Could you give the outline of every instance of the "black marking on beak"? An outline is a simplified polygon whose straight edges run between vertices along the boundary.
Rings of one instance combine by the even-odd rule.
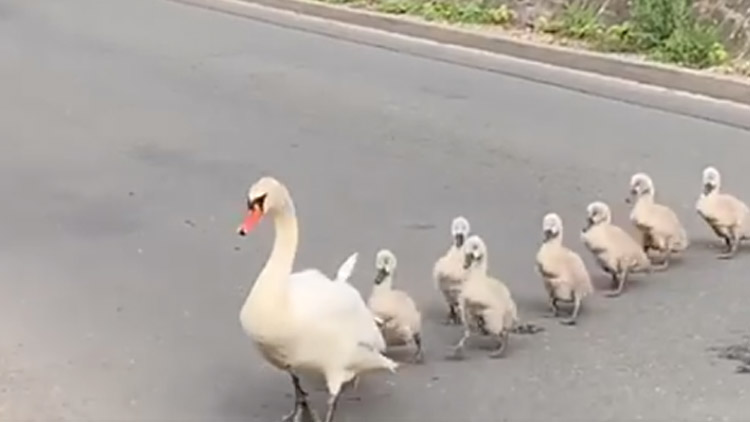
[[[387,270],[384,268],[379,268],[374,280],[374,284],[377,285],[381,284],[385,279],[388,274]]]
[[[264,207],[267,194],[264,194],[259,196],[252,200],[252,201],[248,199],[247,204],[247,209],[250,210],[256,208],[260,209],[261,212],[264,212]]]

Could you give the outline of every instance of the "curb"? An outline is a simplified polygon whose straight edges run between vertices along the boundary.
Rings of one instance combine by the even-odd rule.
[[[240,0],[245,2],[341,22],[444,43],[451,44],[557,66],[614,77],[739,103],[750,105],[750,82],[745,82],[728,76],[707,74],[702,72],[654,63],[643,62],[599,53],[546,44],[534,43],[509,37],[456,28],[408,19],[398,16],[305,0]]]

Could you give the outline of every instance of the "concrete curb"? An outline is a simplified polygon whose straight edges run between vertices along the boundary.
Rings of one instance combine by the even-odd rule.
[[[381,30],[500,54],[557,66],[604,75],[735,102],[750,105],[750,82],[727,76],[709,74],[662,64],[642,62],[598,53],[551,45],[530,42],[509,37],[418,21],[404,17],[305,0],[241,0],[246,2],[298,13]]]

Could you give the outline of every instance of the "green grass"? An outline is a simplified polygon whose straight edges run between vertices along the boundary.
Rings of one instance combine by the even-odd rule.
[[[608,26],[604,25],[591,7],[582,2],[571,3],[560,15],[547,26],[544,30],[564,37],[585,40],[593,47],[603,51],[640,53],[652,59],[692,68],[705,68],[725,64],[729,58],[729,54],[721,42],[715,27],[696,18],[688,0],[632,0],[630,19],[620,24]]]
[[[699,21],[694,14],[689,0],[631,0],[629,20],[612,25],[604,23],[595,9],[583,0],[573,0],[554,18],[537,29],[561,38],[580,41],[594,49],[606,52],[623,52],[639,54],[657,61],[672,63],[691,68],[704,68],[723,65],[729,61],[729,54],[720,40],[715,27],[711,24]],[[515,13],[499,0],[321,0],[326,2],[367,8],[385,13],[416,16],[428,21],[455,24],[464,24],[506,26],[514,24],[516,20]]]

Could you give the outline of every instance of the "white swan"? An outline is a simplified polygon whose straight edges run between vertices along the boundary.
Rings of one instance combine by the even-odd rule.
[[[383,355],[386,345],[371,313],[360,294],[347,280],[356,262],[357,254],[352,255],[340,266],[336,279],[332,280],[316,269],[308,269],[291,274],[298,243],[298,228],[294,205],[286,187],[273,177],[262,177],[248,191],[248,213],[237,232],[243,236],[252,230],[264,215],[271,217],[275,228],[275,238],[271,254],[255,282],[240,312],[240,321],[244,331],[251,337],[265,359],[277,368],[288,372],[291,376],[295,391],[295,407],[283,421],[296,421],[298,417],[319,420],[307,404],[307,394],[300,386],[299,375],[306,373],[324,375],[329,393],[328,409],[325,421],[331,422],[343,386],[361,373],[385,368],[394,373],[399,364]]]

